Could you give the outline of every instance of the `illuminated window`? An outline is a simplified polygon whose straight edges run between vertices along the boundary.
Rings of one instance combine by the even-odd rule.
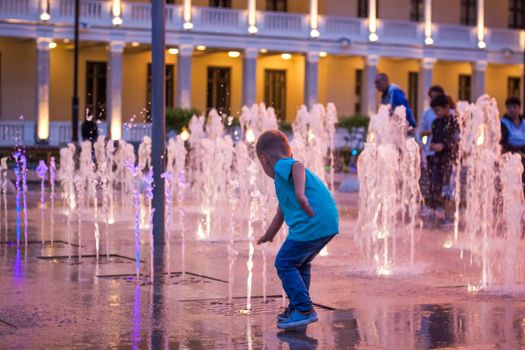
[[[286,120],[286,70],[281,70],[265,69],[265,81],[264,100],[265,104],[269,107],[273,107],[275,111],[276,115],[279,120]]]
[[[94,62],[88,61],[86,64],[86,100],[85,110],[86,116],[91,115],[97,120],[106,120],[106,106],[107,62]]]
[[[231,79],[231,68],[227,67],[208,67],[207,82],[207,112],[214,108],[221,114],[230,115],[231,111],[230,101],[231,95],[231,87],[230,83]]]
[[[460,101],[470,101],[471,99],[471,76],[469,75],[465,75],[461,74],[460,76],[459,74],[459,79],[458,100]]]

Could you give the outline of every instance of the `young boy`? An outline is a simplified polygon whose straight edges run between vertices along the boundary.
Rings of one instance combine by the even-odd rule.
[[[444,217],[440,224],[444,228],[450,227],[453,223],[452,218],[453,213],[452,198],[452,194],[450,190],[443,191],[444,188],[449,190],[451,180],[452,170],[457,156],[458,148],[459,127],[455,118],[451,113],[450,99],[445,95],[438,95],[432,99],[431,106],[437,118],[432,122],[432,140],[430,144],[430,150],[435,152],[432,164],[430,183],[430,202],[432,209],[444,211]],[[442,192],[446,192],[444,196]]]
[[[271,242],[285,221],[289,228],[289,234],[278,253],[275,262],[276,269],[285,291],[290,301],[287,309],[277,317],[277,327],[281,329],[287,329],[309,324],[318,320],[316,313],[309,295],[311,262],[323,248],[339,231],[339,223],[337,207],[329,191],[322,181],[299,162],[293,159],[290,146],[284,133],[277,130],[270,130],[263,133],[258,139],[256,147],[256,153],[265,173],[273,179],[279,204],[277,212],[265,234],[258,240],[257,244]]]

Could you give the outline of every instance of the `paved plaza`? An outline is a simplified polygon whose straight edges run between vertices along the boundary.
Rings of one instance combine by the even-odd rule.
[[[93,233],[94,224],[88,212],[84,214],[82,225],[82,259],[78,258],[78,247],[67,243],[67,217],[58,203],[56,210],[54,244],[50,244],[48,233],[41,244],[39,192],[28,192],[29,244],[17,248],[15,242],[15,210],[10,208],[7,244],[3,233],[0,248],[0,342],[5,349],[356,349],[422,349],[445,348],[472,349],[518,349],[524,347],[525,304],[519,294],[511,296],[471,291],[480,278],[480,268],[467,250],[461,251],[461,243],[451,244],[452,232],[424,229],[419,233],[415,266],[399,268],[386,276],[371,274],[354,239],[356,215],[355,194],[336,195],[342,217],[341,232],[329,246],[328,255],[318,257],[314,264],[311,294],[319,315],[319,321],[301,330],[285,332],[277,330],[275,318],[283,306],[282,290],[273,266],[273,261],[280,242],[266,246],[266,266],[263,259],[263,247],[257,246],[255,252],[251,311],[246,311],[248,240],[239,238],[233,246],[238,252],[233,269],[232,302],[228,303],[229,283],[227,242],[222,240],[209,241],[197,239],[196,226],[200,213],[189,201],[186,207],[187,218],[185,275],[182,271],[180,232],[174,227],[169,264],[165,258],[164,275],[160,272],[155,284],[150,283],[150,248],[145,229],[143,233],[141,277],[135,278],[135,253],[132,214],[110,226],[110,257],[108,260],[102,238],[100,259],[96,262]],[[76,214],[71,218],[73,244],[77,241]],[[9,204],[16,202],[11,194]]]

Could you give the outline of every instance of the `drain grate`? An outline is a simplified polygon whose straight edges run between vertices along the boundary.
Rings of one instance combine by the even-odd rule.
[[[275,315],[281,312],[283,308],[282,296],[276,295],[271,295],[266,297],[266,301],[262,296],[252,296],[251,310],[246,310],[246,297],[236,297],[232,298],[232,303],[229,303],[227,299],[203,299],[183,300],[182,302],[187,312],[199,313],[203,312],[225,316],[248,315]],[[337,309],[322,304],[314,303],[314,305],[318,310],[333,311]]]
[[[52,241],[47,240],[43,242],[39,240],[31,240],[26,243],[29,245],[36,245],[38,244],[43,245],[50,246],[54,248],[64,248],[68,246],[68,242],[60,240],[56,240]],[[14,241],[0,241],[0,244],[11,246],[16,246],[18,242]],[[73,247],[79,247],[79,245],[74,243],[69,244]],[[20,241],[20,246],[25,245],[25,241]]]
[[[227,281],[212,277],[204,275],[191,272],[185,272],[184,274],[181,272],[173,272],[169,274],[164,273],[163,285],[186,285],[207,284],[215,282],[228,283]],[[133,283],[140,282],[141,285],[147,285],[152,284],[150,280],[149,275],[140,274],[138,278],[137,278],[136,274],[110,274],[108,275],[96,275],[96,277],[118,281]]]
[[[55,263],[59,263],[71,265],[88,264],[88,265],[117,264],[127,264],[134,263],[136,259],[117,254],[110,254],[109,258],[104,254],[99,255],[98,260],[95,254],[88,254],[86,255],[79,256],[77,255],[72,255],[71,257],[62,255],[58,256],[37,256],[38,259],[46,260]]]

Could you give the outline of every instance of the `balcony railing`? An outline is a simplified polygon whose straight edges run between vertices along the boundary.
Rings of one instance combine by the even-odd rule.
[[[219,33],[248,35],[248,10],[211,8],[207,7],[192,7],[192,33]],[[304,14],[261,11],[256,15],[258,31],[255,35],[261,37],[265,36],[287,38],[309,38],[310,29],[308,19],[309,15]],[[367,19],[338,16],[319,16],[320,39],[338,40],[345,37],[357,42],[368,42]],[[378,26],[379,43],[414,45],[424,45],[423,24],[416,22],[387,20],[379,19]],[[477,48],[476,28],[458,25],[433,24],[433,37],[436,46],[448,47]],[[7,20],[40,23],[39,0],[0,0],[0,20]],[[112,27],[111,0],[80,0],[80,13],[82,26]],[[141,2],[122,1],[122,29],[142,29],[151,27],[151,3]],[[516,52],[523,50],[525,35],[523,31],[508,29],[498,29],[486,28],[486,43],[489,50],[509,49]],[[50,24],[72,24],[74,15],[74,0],[50,0]],[[166,5],[166,27],[168,31],[182,31],[183,15],[182,7],[178,5]]]

